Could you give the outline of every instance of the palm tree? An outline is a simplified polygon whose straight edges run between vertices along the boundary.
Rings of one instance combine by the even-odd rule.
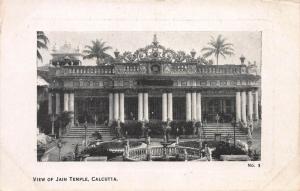
[[[49,42],[49,40],[43,31],[37,31],[37,57],[40,61],[44,61],[43,60],[42,56],[39,50],[42,49],[46,49],[47,51],[48,47],[49,46],[47,46]]]
[[[222,37],[222,35],[218,35],[217,39],[216,39],[212,37],[209,43],[208,44],[209,46],[203,48],[201,51],[205,52],[203,55],[204,58],[206,58],[212,55],[213,53],[216,58],[216,60],[217,66],[219,61],[219,56],[222,55],[224,59],[228,54],[230,56],[234,54],[233,44],[231,43],[227,43],[226,41],[227,39]]]
[[[87,54],[87,55],[82,58],[87,59],[97,58],[96,59],[97,65],[101,64],[101,60],[102,61],[105,59],[109,59],[113,57],[106,53],[104,53],[108,50],[113,48],[109,46],[105,46],[106,42],[105,42],[101,40],[96,39],[96,41],[91,41],[92,43],[92,45],[86,45],[85,48],[86,48],[83,52]]]

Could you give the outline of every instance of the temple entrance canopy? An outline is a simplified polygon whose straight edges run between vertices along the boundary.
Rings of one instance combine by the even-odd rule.
[[[50,69],[51,82],[49,99],[56,104],[49,105],[49,113],[55,112],[59,114],[62,102],[66,107],[62,110],[74,112],[74,121],[82,122],[84,121],[102,123],[106,121],[147,120],[160,120],[164,121],[171,120],[202,121],[213,122],[217,113],[224,122],[229,122],[233,119],[246,122],[250,119],[258,119],[258,100],[259,76],[256,69],[256,65],[244,65],[244,57],[239,65],[212,65],[200,56],[196,57],[196,52],[193,50],[187,53],[166,48],[159,43],[155,35],[153,41],[150,45],[132,52],[126,51],[122,54],[115,50],[113,61],[97,66],[87,66],[74,64],[70,65],[54,64]],[[54,61],[62,57],[57,51],[53,56]],[[59,58],[54,57],[59,54]]]

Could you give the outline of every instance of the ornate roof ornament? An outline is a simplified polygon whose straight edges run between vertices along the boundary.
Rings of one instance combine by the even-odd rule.
[[[187,54],[183,51],[179,51],[177,52],[171,49],[165,47],[161,45],[157,39],[157,35],[155,33],[154,35],[152,44],[149,45],[143,48],[141,48],[137,50],[133,53],[128,51],[126,51],[122,54],[118,54],[118,55],[115,60],[116,62],[123,63],[135,63],[149,61],[157,61],[171,63],[192,63],[190,62],[205,64],[205,63],[201,57],[195,58],[196,53],[194,49],[190,52],[191,55]]]

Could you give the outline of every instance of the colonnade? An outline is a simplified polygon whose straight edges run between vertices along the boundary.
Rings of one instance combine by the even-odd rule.
[[[235,103],[236,111],[236,121],[238,122],[243,121],[246,125],[248,120],[258,120],[258,91],[244,90],[242,91],[237,91],[235,95],[236,105]],[[125,113],[124,102],[125,96],[123,92],[116,92],[112,93],[109,93],[109,121],[120,120],[121,122],[125,122]],[[198,121],[202,121],[201,104],[201,93],[194,91],[186,92],[186,121],[190,121],[193,120]],[[173,120],[173,92],[162,92],[162,121]],[[138,120],[140,121],[144,120],[149,121],[149,111],[148,107],[149,103],[148,92],[138,92]],[[48,112],[50,114],[61,114],[61,98],[60,93],[56,92],[57,93],[50,92],[48,99],[49,103]],[[74,92],[64,92],[63,97],[63,111],[72,111],[72,124],[74,124]],[[54,100],[53,99],[55,96],[55,110],[53,110],[52,104]],[[226,106],[224,103],[224,109]]]
[[[241,121],[247,125],[247,122],[250,121],[254,120],[258,120],[259,116],[258,115],[258,92],[257,90],[253,92],[253,91],[249,90],[251,91],[237,91],[236,94],[236,121],[239,122]]]
[[[173,96],[172,92],[163,92],[162,95],[162,121],[173,120]]]
[[[65,92],[63,95],[63,111],[70,111],[71,113],[71,123],[74,124],[74,92],[68,93],[69,92]],[[54,112],[52,106],[52,99],[54,96],[55,94],[55,114],[59,115],[61,112],[61,106],[60,93],[54,93],[50,92],[48,95],[48,114],[52,115]]]
[[[202,121],[201,104],[201,93],[199,92],[186,92],[186,120],[188,121],[193,120],[198,121]]]
[[[122,92],[120,93],[116,92],[114,93],[109,93],[109,120],[111,121],[115,120],[115,121],[119,120],[124,123],[125,122],[124,99],[124,93]]]

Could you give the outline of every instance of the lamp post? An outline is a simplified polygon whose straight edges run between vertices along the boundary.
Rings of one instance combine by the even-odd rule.
[[[85,147],[87,147],[87,122],[86,120],[84,125],[85,131]]]
[[[51,133],[54,137],[54,123],[56,119],[56,117],[53,113],[51,116]]]
[[[98,121],[96,113],[94,117],[95,124],[95,128],[96,130],[97,119]]]
[[[59,156],[59,161],[61,161],[61,153],[62,143],[60,138],[57,144],[58,150],[59,148],[59,153],[58,158]]]
[[[236,123],[235,120],[233,124],[234,128],[234,149],[236,145]]]

